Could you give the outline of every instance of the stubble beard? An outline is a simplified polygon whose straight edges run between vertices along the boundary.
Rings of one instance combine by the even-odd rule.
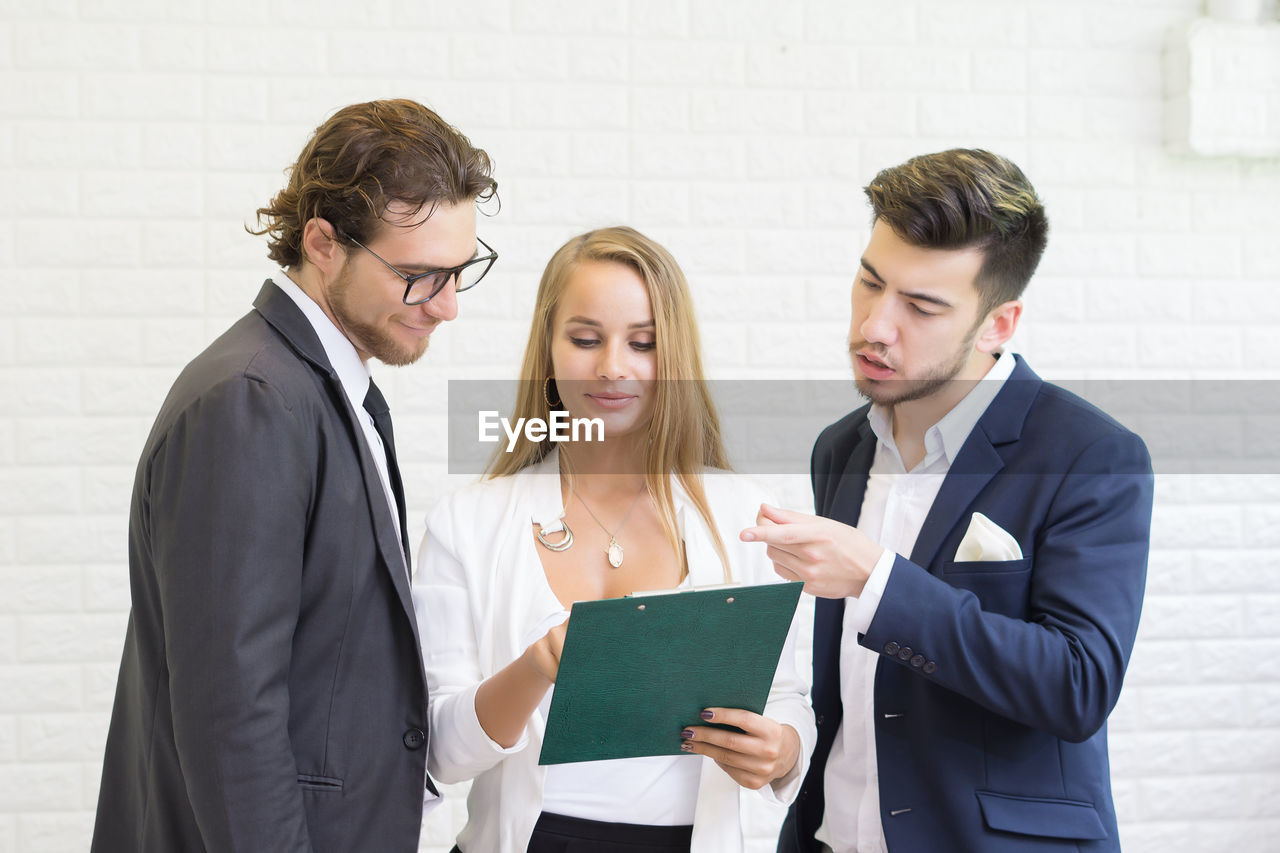
[[[953,358],[944,363],[933,366],[924,376],[913,379],[899,379],[877,380],[855,374],[855,385],[861,395],[876,405],[889,406],[921,399],[932,395],[961,372],[967,362],[975,338],[970,335],[958,349]],[[866,342],[850,342],[849,349],[851,359],[855,359],[857,350],[868,348]]]
[[[429,347],[429,337],[422,337],[415,345],[407,346],[395,338],[387,329],[358,320],[349,308],[349,295],[354,284],[348,267],[344,267],[329,292],[329,304],[340,327],[357,348],[383,363],[392,366],[408,366],[419,360]]]

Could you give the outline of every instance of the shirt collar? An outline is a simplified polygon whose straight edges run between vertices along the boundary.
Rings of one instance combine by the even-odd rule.
[[[999,356],[983,378],[977,382],[970,392],[941,419],[926,432],[925,439],[926,458],[933,458],[940,452],[945,454],[948,464],[952,463],[977,422],[1011,375],[1015,366],[1015,358],[1008,352]],[[868,416],[869,423],[880,444],[897,447],[893,440],[891,408],[873,403]]]
[[[371,373],[351,342],[323,311],[318,304],[295,283],[282,268],[271,275],[271,280],[296,303],[314,329],[328,358],[348,396],[356,407],[362,406],[371,380]]]
[[[565,510],[562,500],[560,482],[560,475],[557,449],[552,448],[543,459],[526,469],[532,478],[533,505],[532,510],[532,523],[545,527],[548,531],[560,529],[557,523],[564,516]]]

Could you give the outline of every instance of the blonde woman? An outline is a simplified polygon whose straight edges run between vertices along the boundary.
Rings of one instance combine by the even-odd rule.
[[[542,767],[538,759],[569,608],[574,601],[617,597],[639,590],[778,580],[764,552],[739,543],[737,532],[753,522],[765,493],[727,469],[718,422],[702,373],[697,331],[686,279],[666,249],[628,227],[592,231],[568,241],[550,260],[540,282],[515,416],[548,419],[552,408],[604,422],[604,440],[563,445],[521,439],[510,453],[498,453],[484,481],[448,497],[428,515],[415,592],[430,694],[429,768],[434,778],[447,783],[474,779],[457,849],[465,853],[511,853],[575,850],[741,852],[740,787],[757,789],[766,800],[785,804],[794,798],[814,742],[813,719],[789,638],[763,716],[737,709],[709,708],[702,717],[742,728],[742,736],[700,725],[672,734],[686,754]]]

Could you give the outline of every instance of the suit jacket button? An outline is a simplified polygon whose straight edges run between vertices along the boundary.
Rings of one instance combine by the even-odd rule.
[[[817,715],[816,720],[816,725],[821,726],[824,722],[824,715]]]
[[[909,647],[901,647],[896,656],[901,660],[906,661],[912,657],[914,651]]]
[[[937,670],[937,664],[933,661],[927,661],[923,666],[922,671],[926,674],[931,674]]]
[[[899,650],[899,645],[895,642],[890,641],[885,645],[883,650],[885,654],[892,656],[897,654]]]
[[[912,656],[909,662],[912,667],[916,668],[920,668],[924,662],[924,656],[917,654]]]
[[[425,742],[425,735],[423,731],[417,728],[411,728],[405,732],[402,739],[405,747],[411,750],[416,750],[422,747]]]

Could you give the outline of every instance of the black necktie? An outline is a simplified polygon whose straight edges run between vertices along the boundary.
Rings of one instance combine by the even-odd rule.
[[[393,430],[389,407],[385,398],[372,379],[362,406],[372,416],[376,430],[381,439],[385,452],[389,478],[397,505],[400,540],[404,554],[406,569],[410,566],[407,542],[407,522],[405,501],[402,483],[395,452]]]

